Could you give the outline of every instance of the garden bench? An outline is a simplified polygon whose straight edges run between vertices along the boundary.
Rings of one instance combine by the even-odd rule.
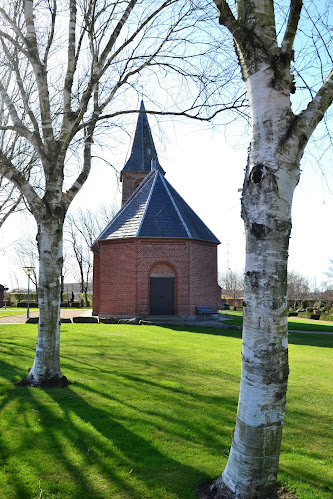
[[[206,314],[207,315],[210,315],[215,313],[214,308],[210,306],[196,306],[196,314],[199,315],[203,315],[205,319]]]

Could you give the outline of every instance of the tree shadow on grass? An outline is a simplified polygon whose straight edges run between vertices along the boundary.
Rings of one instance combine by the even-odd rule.
[[[184,458],[176,454],[165,445],[168,438],[171,445],[175,438],[183,446],[191,445],[191,435],[196,435],[196,446],[222,446],[218,437],[212,438],[214,428],[202,428],[190,418],[179,419],[156,409],[156,397],[161,397],[162,406],[171,397],[180,395],[157,383],[152,383],[159,393],[146,408],[138,407],[129,399],[120,400],[110,394],[79,383],[60,390],[52,389],[45,390],[16,386],[6,382],[2,404],[1,426],[6,426],[6,432],[2,431],[0,437],[2,469],[0,473],[0,491],[4,490],[2,497],[24,498],[28,499],[38,497],[40,488],[48,496],[79,498],[126,498],[165,497],[170,494],[180,498],[194,497],[198,484],[212,479],[208,474],[200,470],[200,461],[197,466],[182,462]],[[10,379],[23,376],[22,370],[4,362],[0,362],[0,372]],[[152,388],[148,381],[134,376],[128,380],[138,392],[143,392],[145,386]],[[149,435],[145,429],[147,425],[154,429],[155,434],[163,435],[163,443]],[[111,402],[116,402],[120,411],[116,411]],[[160,396],[161,390],[165,397]]]
[[[306,497],[320,498],[324,497],[328,499],[333,497],[333,480],[326,477],[319,476],[306,465],[301,467],[301,465],[303,455],[295,456],[295,464],[285,463],[281,460],[279,468],[279,472],[284,481],[293,482],[296,486],[296,483],[303,484],[304,489],[311,491],[313,495],[309,495]],[[302,485],[299,485],[299,490],[302,490]],[[323,494],[320,494],[322,490]]]
[[[298,345],[316,346],[317,347],[333,348],[333,333],[332,335],[316,333],[293,333],[289,332],[288,337],[289,344]]]
[[[34,498],[39,495],[38,480],[46,494],[75,498],[124,498],[165,497],[169,494],[186,499],[193,497],[198,484],[210,481],[212,477],[204,471],[196,455],[196,448],[205,447],[221,466],[216,475],[222,470],[221,442],[227,440],[227,432],[220,428],[218,432],[213,419],[222,419],[218,407],[226,407],[225,426],[233,425],[237,402],[236,398],[220,396],[207,396],[202,392],[187,393],[176,383],[167,384],[163,379],[153,379],[141,374],[142,369],[153,366],[156,361],[149,357],[148,349],[140,359],[140,365],[134,364],[135,371],[118,373],[99,366],[98,357],[92,362],[72,358],[67,354],[63,355],[73,373],[88,368],[95,386],[80,382],[61,390],[43,390],[10,386],[2,401],[4,409],[16,399],[17,409],[6,431],[19,441],[14,445],[9,443],[7,436],[3,434],[1,438],[2,460],[5,464],[3,472],[11,484],[13,494],[7,497]],[[23,377],[23,371],[12,364],[3,362],[0,366],[0,373],[12,380],[15,376]],[[126,385],[122,399],[116,398],[105,386],[109,379],[115,385],[125,379]],[[193,449],[193,464],[172,449],[173,441],[177,441],[180,447]],[[187,414],[168,410],[168,400],[186,408]],[[146,405],[135,404],[129,386],[143,397]],[[93,377],[98,370],[105,376],[101,380]],[[76,362],[82,363],[82,368],[70,366]],[[103,381],[105,391],[96,384]],[[201,327],[197,332],[182,328],[190,333],[202,332]],[[27,471],[23,476],[22,463]],[[297,475],[297,470],[293,470],[291,476]],[[145,430],[145,426],[149,427],[151,434]],[[171,381],[177,378],[177,372]]]
[[[223,336],[236,338],[241,339],[242,335],[242,329],[231,329],[223,327],[219,328],[215,327],[195,326],[185,326],[159,325],[159,327],[168,329],[175,332],[187,332],[197,334],[204,334],[214,336]]]
[[[24,370],[18,367],[14,364],[10,362],[6,362],[0,359],[0,388],[5,382],[6,384],[9,382],[13,382],[20,379],[26,375],[26,370],[24,373]],[[6,355],[9,355],[11,360],[15,361],[16,357],[11,353],[6,353]],[[1,381],[2,379],[8,381]],[[3,354],[3,352],[0,353]]]
[[[288,338],[289,344],[315,346],[320,347],[333,348],[333,334],[319,334],[321,333],[325,333],[325,328],[323,325],[323,329],[316,332],[300,333],[288,332]],[[203,334],[217,336],[230,337],[240,339],[242,338],[242,330],[233,330],[225,328],[215,328],[184,326],[161,326],[176,332],[185,332],[197,334]],[[332,326],[328,326],[329,329]]]
[[[139,377],[123,377],[132,380],[145,401],[150,399],[150,404],[135,404],[130,397],[126,400],[111,396],[95,388],[81,385],[82,388],[121,406],[126,410],[121,417],[128,422],[148,426],[154,430],[168,435],[168,438],[185,442],[195,440],[201,445],[213,451],[223,447],[222,442],[229,442],[236,417],[237,403],[236,398],[217,396],[204,396],[193,393],[182,393]],[[81,384],[75,383],[76,386]]]
[[[16,432],[20,437],[15,449],[16,456],[11,460],[12,448],[6,448],[6,441],[2,438],[1,453],[6,464],[2,470],[10,480],[11,494],[7,497],[28,498],[37,497],[38,483],[46,496],[56,494],[61,497],[82,498],[89,498],[109,497],[103,494],[103,488],[96,486],[94,482],[112,482],[114,490],[121,490],[129,497],[133,496],[134,488],[122,478],[111,466],[107,466],[100,457],[99,452],[101,445],[100,439],[91,430],[89,422],[84,422],[80,425],[76,424],[75,419],[69,415],[70,411],[65,404],[59,404],[62,415],[56,415],[47,403],[42,403],[38,395],[39,388],[29,393],[34,409],[29,409],[25,406],[20,408],[22,413],[28,412],[27,419]],[[16,397],[24,400],[27,389],[21,388],[16,388]],[[126,461],[118,456],[119,467],[129,465]],[[103,450],[112,454],[112,450],[106,444]],[[30,481],[33,476],[36,490],[33,494],[33,486]],[[70,390],[64,400],[70,398]],[[47,390],[49,395],[53,390]],[[92,471],[93,466],[96,471]]]
[[[127,498],[154,497],[154,491],[161,490],[185,499],[192,496],[189,492],[194,483],[207,481],[210,477],[196,468],[182,463],[170,453],[160,449],[158,443],[141,436],[140,425],[145,425],[145,417],[140,422],[133,412],[131,420],[126,417],[114,417],[111,405],[108,409],[93,406],[70,387],[66,387],[60,399],[58,390],[48,390],[47,393],[60,408],[63,416],[56,416],[46,404],[35,402],[40,420],[41,433],[39,438],[45,441],[41,453],[47,448],[47,453],[52,452],[60,468],[53,478],[52,473],[42,458],[30,464],[35,467],[35,473],[39,476],[46,492],[48,488],[48,481],[55,482],[65,475],[75,489],[75,494],[70,496],[77,498],[93,498],[118,496]],[[36,439],[33,437],[24,444],[30,446],[36,445]],[[58,486],[58,494],[64,493],[66,488]],[[57,493],[57,487],[52,487],[52,493]],[[188,481],[188,487],[183,486]],[[51,480],[47,479],[51,474]]]

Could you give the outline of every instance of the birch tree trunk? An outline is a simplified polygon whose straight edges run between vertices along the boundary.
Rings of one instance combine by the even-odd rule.
[[[254,91],[251,90],[251,77],[248,84],[254,122],[253,135],[243,189],[242,212],[246,234],[246,256],[244,298],[244,313],[241,385],[236,425],[232,447],[227,465],[217,484],[229,497],[260,498],[273,498],[277,488],[277,476],[286,399],[288,372],[287,275],[288,250],[291,227],[291,209],[293,194],[299,178],[299,151],[297,143],[286,146],[280,145],[289,125],[290,113],[284,97],[279,99],[265,82],[268,70],[264,70],[265,77],[261,83],[255,75]],[[268,109],[273,100],[275,104],[274,114]],[[268,94],[268,98],[262,100],[259,96]]]
[[[49,387],[59,387],[66,386],[68,382],[67,378],[61,373],[60,364],[60,301],[61,287],[60,276],[62,275],[63,253],[63,230],[62,232],[63,218],[53,217],[38,223],[38,232],[37,236],[39,255],[39,275],[38,292],[39,314],[39,324],[36,351],[34,362],[26,378],[23,379],[20,384],[27,385]]]
[[[226,1],[215,0],[221,15],[220,20],[233,34],[240,63],[250,102],[252,126],[252,136],[243,189],[242,212],[246,234],[246,258],[244,292],[244,309],[241,383],[235,431],[228,461],[225,470],[211,488],[215,498],[264,499],[276,497],[278,468],[283,425],[286,403],[288,371],[287,276],[288,251],[291,228],[291,208],[294,191],[299,179],[301,158],[308,139],[333,99],[332,72],[306,110],[295,116],[291,109],[290,94],[294,91],[290,67],[293,54],[292,48],[302,7],[302,0],[291,1],[290,14],[284,38],[280,47],[277,42],[273,0],[238,0],[237,4],[238,20],[234,17]]]

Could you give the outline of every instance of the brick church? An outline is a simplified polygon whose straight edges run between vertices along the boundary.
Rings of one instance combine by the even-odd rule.
[[[195,317],[197,306],[208,306],[216,310],[218,305],[217,262],[217,248],[219,241],[165,178],[165,173],[159,162],[144,105],[141,103],[131,154],[121,173],[122,191],[122,207],[100,235],[92,247],[94,255],[93,280],[93,313],[100,316],[141,317],[152,315],[175,315],[183,317]]]

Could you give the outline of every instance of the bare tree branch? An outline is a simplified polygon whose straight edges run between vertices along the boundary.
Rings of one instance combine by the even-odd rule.
[[[302,143],[304,148],[313,132],[319,123],[323,118],[326,112],[333,102],[333,69],[320,89],[304,111],[299,114],[293,123],[289,131],[290,132],[297,135]]]
[[[282,52],[288,54],[290,58],[293,47],[294,41],[296,35],[301,13],[303,2],[302,0],[291,0],[290,5],[289,16],[285,33],[283,41],[281,45],[282,49]]]

